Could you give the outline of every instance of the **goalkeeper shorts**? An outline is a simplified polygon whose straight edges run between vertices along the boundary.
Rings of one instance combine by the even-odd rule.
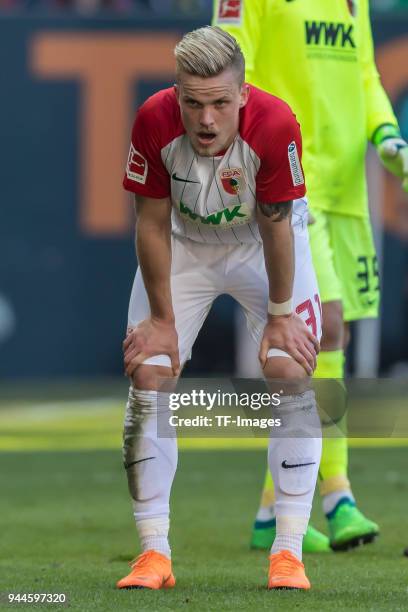
[[[379,282],[378,265],[369,218],[356,217],[311,209],[316,222],[309,226],[310,244],[322,302],[337,300],[342,300],[345,321],[349,321],[378,316],[379,302]]]

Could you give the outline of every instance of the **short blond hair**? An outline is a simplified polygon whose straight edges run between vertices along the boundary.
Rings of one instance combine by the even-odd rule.
[[[206,78],[218,75],[226,69],[231,68],[235,70],[238,76],[240,85],[243,83],[245,75],[245,62],[243,54],[235,38],[217,26],[206,26],[185,34],[181,41],[177,44],[174,51],[176,60],[176,74],[178,79],[181,72],[200,77]]]

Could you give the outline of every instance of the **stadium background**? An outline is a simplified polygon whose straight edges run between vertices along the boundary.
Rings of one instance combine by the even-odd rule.
[[[210,21],[208,11],[194,17],[156,14],[135,6],[135,12],[104,10],[84,16],[72,10],[9,12],[0,19],[0,70],[3,88],[0,119],[2,180],[0,184],[1,217],[0,239],[0,379],[121,375],[121,339],[125,328],[128,296],[136,265],[132,237],[133,222],[131,201],[121,188],[121,178],[127,154],[131,122],[136,106],[160,87],[172,83],[172,46],[181,33]],[[370,174],[375,218],[382,209],[383,226],[378,236],[383,257],[382,274],[383,296],[381,320],[381,341],[375,349],[383,376],[404,370],[403,362],[408,363],[408,205],[396,182],[373,163]],[[408,138],[408,68],[399,60],[408,54],[408,11],[372,14],[380,70],[397,112],[403,134]],[[232,307],[228,300],[223,300],[194,353],[189,372],[216,373],[231,371],[234,358]],[[226,339],[213,351],[211,347],[220,334]]]
[[[121,344],[126,322],[127,304],[135,266],[131,201],[120,187],[134,109],[149,95],[172,82],[172,47],[182,33],[210,22],[210,3],[205,0],[43,0],[0,0],[1,147],[0,220],[0,417],[1,511],[4,533],[0,589],[21,589],[39,558],[45,569],[35,587],[66,584],[55,580],[54,566],[63,556],[74,599],[78,585],[78,609],[111,609],[110,604],[92,599],[101,586],[88,567],[104,558],[111,560],[109,585],[123,573],[123,561],[135,552],[129,541],[131,526],[128,498],[120,463],[121,423],[127,383],[122,375]],[[201,527],[175,525],[179,550],[196,541],[196,554],[206,554],[207,538],[220,559],[226,558],[223,542],[243,564],[263,473],[264,451],[242,454],[240,449],[264,446],[259,440],[228,441],[229,454],[220,456],[221,441],[181,440],[189,460],[182,460],[175,491],[175,508],[187,523],[194,514],[202,517]],[[373,218],[382,267],[382,310],[379,325],[372,321],[357,328],[350,352],[350,370],[355,376],[408,376],[408,202],[394,179],[385,175],[371,151],[367,159]],[[364,506],[386,527],[393,529],[403,517],[402,503],[408,487],[404,469],[406,449],[353,449],[350,469]],[[379,68],[396,110],[404,138],[408,136],[408,1],[372,0],[372,20]],[[232,374],[237,363],[234,329],[234,305],[221,297],[210,316],[186,372],[192,376]],[[219,568],[213,594],[220,598],[203,605],[203,609],[227,609],[235,595],[224,586],[233,577]],[[392,592],[400,593],[371,551],[362,561],[380,585],[383,576]],[[241,510],[220,519],[204,491]],[[336,559],[326,584],[351,571],[346,562]],[[336,595],[351,607],[362,595],[350,586],[348,596],[340,589]],[[390,539],[379,550],[393,559],[402,542]],[[393,517],[383,515],[376,483],[387,483],[382,491]],[[216,449],[204,465],[197,449]],[[81,567],[89,581],[74,571],[80,555],[86,555]],[[262,609],[261,601],[250,600],[245,609]],[[355,588],[365,580],[355,565]],[[320,580],[324,560],[314,566]],[[195,570],[187,555],[186,574]],[[325,525],[317,510],[316,525]],[[400,609],[386,602],[383,609]],[[234,534],[224,536],[233,524]],[[206,598],[204,585],[198,597]],[[181,505],[186,496],[192,504]]]

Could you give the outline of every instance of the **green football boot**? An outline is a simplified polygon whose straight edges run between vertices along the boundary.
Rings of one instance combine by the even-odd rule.
[[[253,528],[250,546],[253,549],[270,550],[276,536],[276,518],[269,521],[256,521]],[[303,540],[303,552],[308,553],[330,552],[329,538],[310,525],[309,525]]]
[[[343,498],[338,503],[332,512],[327,515],[329,527],[330,541],[331,548],[335,551],[345,551],[363,544],[371,543],[379,534],[379,526],[375,523],[364,516],[358,509],[353,501],[348,498]]]

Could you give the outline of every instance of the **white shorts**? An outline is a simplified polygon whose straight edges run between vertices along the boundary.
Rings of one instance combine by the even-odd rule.
[[[195,242],[187,238],[172,235],[172,248],[171,289],[176,328],[178,332],[180,363],[184,364],[190,358],[193,345],[214,300],[221,294],[229,294],[241,305],[244,311],[249,331],[257,346],[260,346],[267,317],[267,307],[269,292],[269,286],[264,262],[263,245],[257,243],[240,245],[210,244]],[[321,310],[317,283],[310,252],[306,216],[302,216],[301,220],[294,218],[293,225],[295,244],[295,260],[294,303],[296,310],[304,319],[319,340],[321,336]],[[130,300],[128,318],[128,327],[134,327],[140,322],[150,316],[150,309],[140,269],[137,269]],[[159,355],[145,360],[144,364],[171,366],[168,355]],[[268,356],[290,356],[278,349],[270,349]]]

